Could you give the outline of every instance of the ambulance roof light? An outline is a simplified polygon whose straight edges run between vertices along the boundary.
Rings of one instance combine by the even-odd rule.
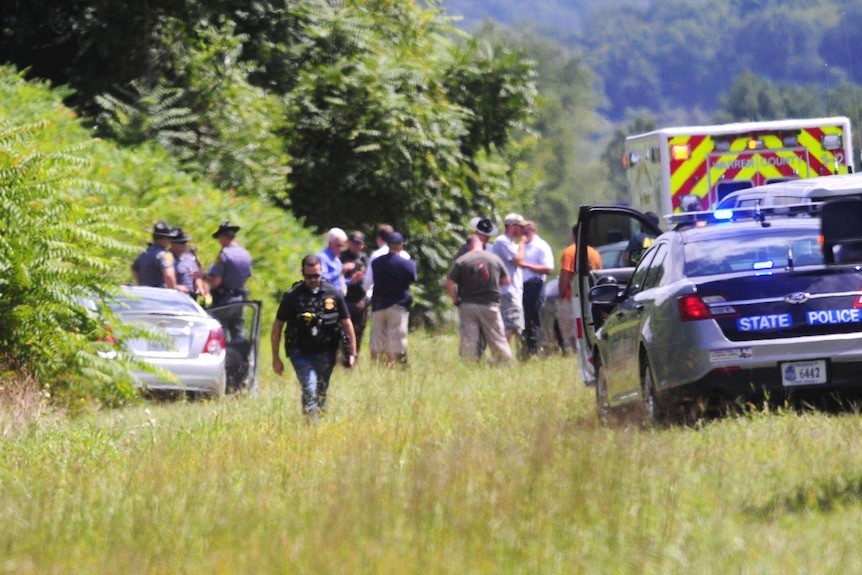
[[[842,148],[842,138],[840,134],[828,134],[822,136],[821,143],[824,149],[829,150],[837,150]]]
[[[756,138],[752,138],[748,140],[746,147],[750,150],[764,149],[764,142],[761,140]]]
[[[675,161],[682,161],[690,159],[690,147],[686,144],[673,144],[670,150],[671,154],[671,158]]]

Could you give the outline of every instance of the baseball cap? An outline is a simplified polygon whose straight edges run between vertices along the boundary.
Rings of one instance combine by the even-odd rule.
[[[402,234],[394,230],[389,236],[387,242],[389,244],[404,244],[404,238]]]
[[[504,223],[506,226],[511,225],[517,225],[522,226],[525,220],[520,214],[516,213],[511,213],[505,216]]]
[[[350,233],[348,238],[350,242],[357,243],[365,243],[365,234],[362,232],[357,230]]]

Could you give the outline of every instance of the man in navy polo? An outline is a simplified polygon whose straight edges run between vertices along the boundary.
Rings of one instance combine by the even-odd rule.
[[[387,239],[389,252],[373,260],[371,264],[374,277],[374,288],[371,299],[372,311],[371,319],[372,323],[370,343],[372,361],[385,354],[388,364],[406,363],[409,310],[413,301],[410,286],[417,281],[417,268],[414,262],[401,256],[404,242],[403,235],[394,230]]]

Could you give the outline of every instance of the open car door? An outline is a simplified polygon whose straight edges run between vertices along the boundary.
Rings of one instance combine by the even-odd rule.
[[[856,198],[847,198],[827,201],[820,206],[821,228],[821,234],[823,238],[823,251],[825,264],[857,264],[862,263],[862,199]]]
[[[256,397],[258,390],[259,354],[261,320],[261,301],[245,301],[212,307],[205,309],[211,316],[220,321],[223,326],[226,344],[226,357],[225,364],[227,393],[244,392]]]
[[[589,299],[590,288],[611,278],[621,285],[627,284],[635,267],[627,259],[629,244],[633,237],[642,238],[642,234],[655,238],[663,231],[641,212],[627,207],[615,205],[599,205],[595,206],[581,206],[579,210],[575,282],[572,291],[578,349],[578,358],[582,379],[586,385],[594,384],[596,375],[593,354],[596,343],[596,332],[601,326],[603,313],[608,311],[592,305]],[[594,249],[601,257],[603,264],[601,268],[591,269],[589,255]],[[621,247],[625,249],[620,257],[615,255]]]

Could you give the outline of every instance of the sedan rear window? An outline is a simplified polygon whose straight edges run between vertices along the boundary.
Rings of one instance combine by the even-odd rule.
[[[823,264],[824,260],[816,229],[761,228],[757,233],[729,234],[725,237],[712,237],[707,240],[689,242],[685,244],[685,275],[691,277],[745,271],[766,271],[789,267],[791,259],[794,267],[798,266]]]
[[[126,312],[130,311],[141,312],[180,313],[200,313],[191,298],[178,292],[166,292],[156,296],[147,294],[131,293],[122,294],[117,297],[116,301],[111,303],[110,306],[114,312]]]

